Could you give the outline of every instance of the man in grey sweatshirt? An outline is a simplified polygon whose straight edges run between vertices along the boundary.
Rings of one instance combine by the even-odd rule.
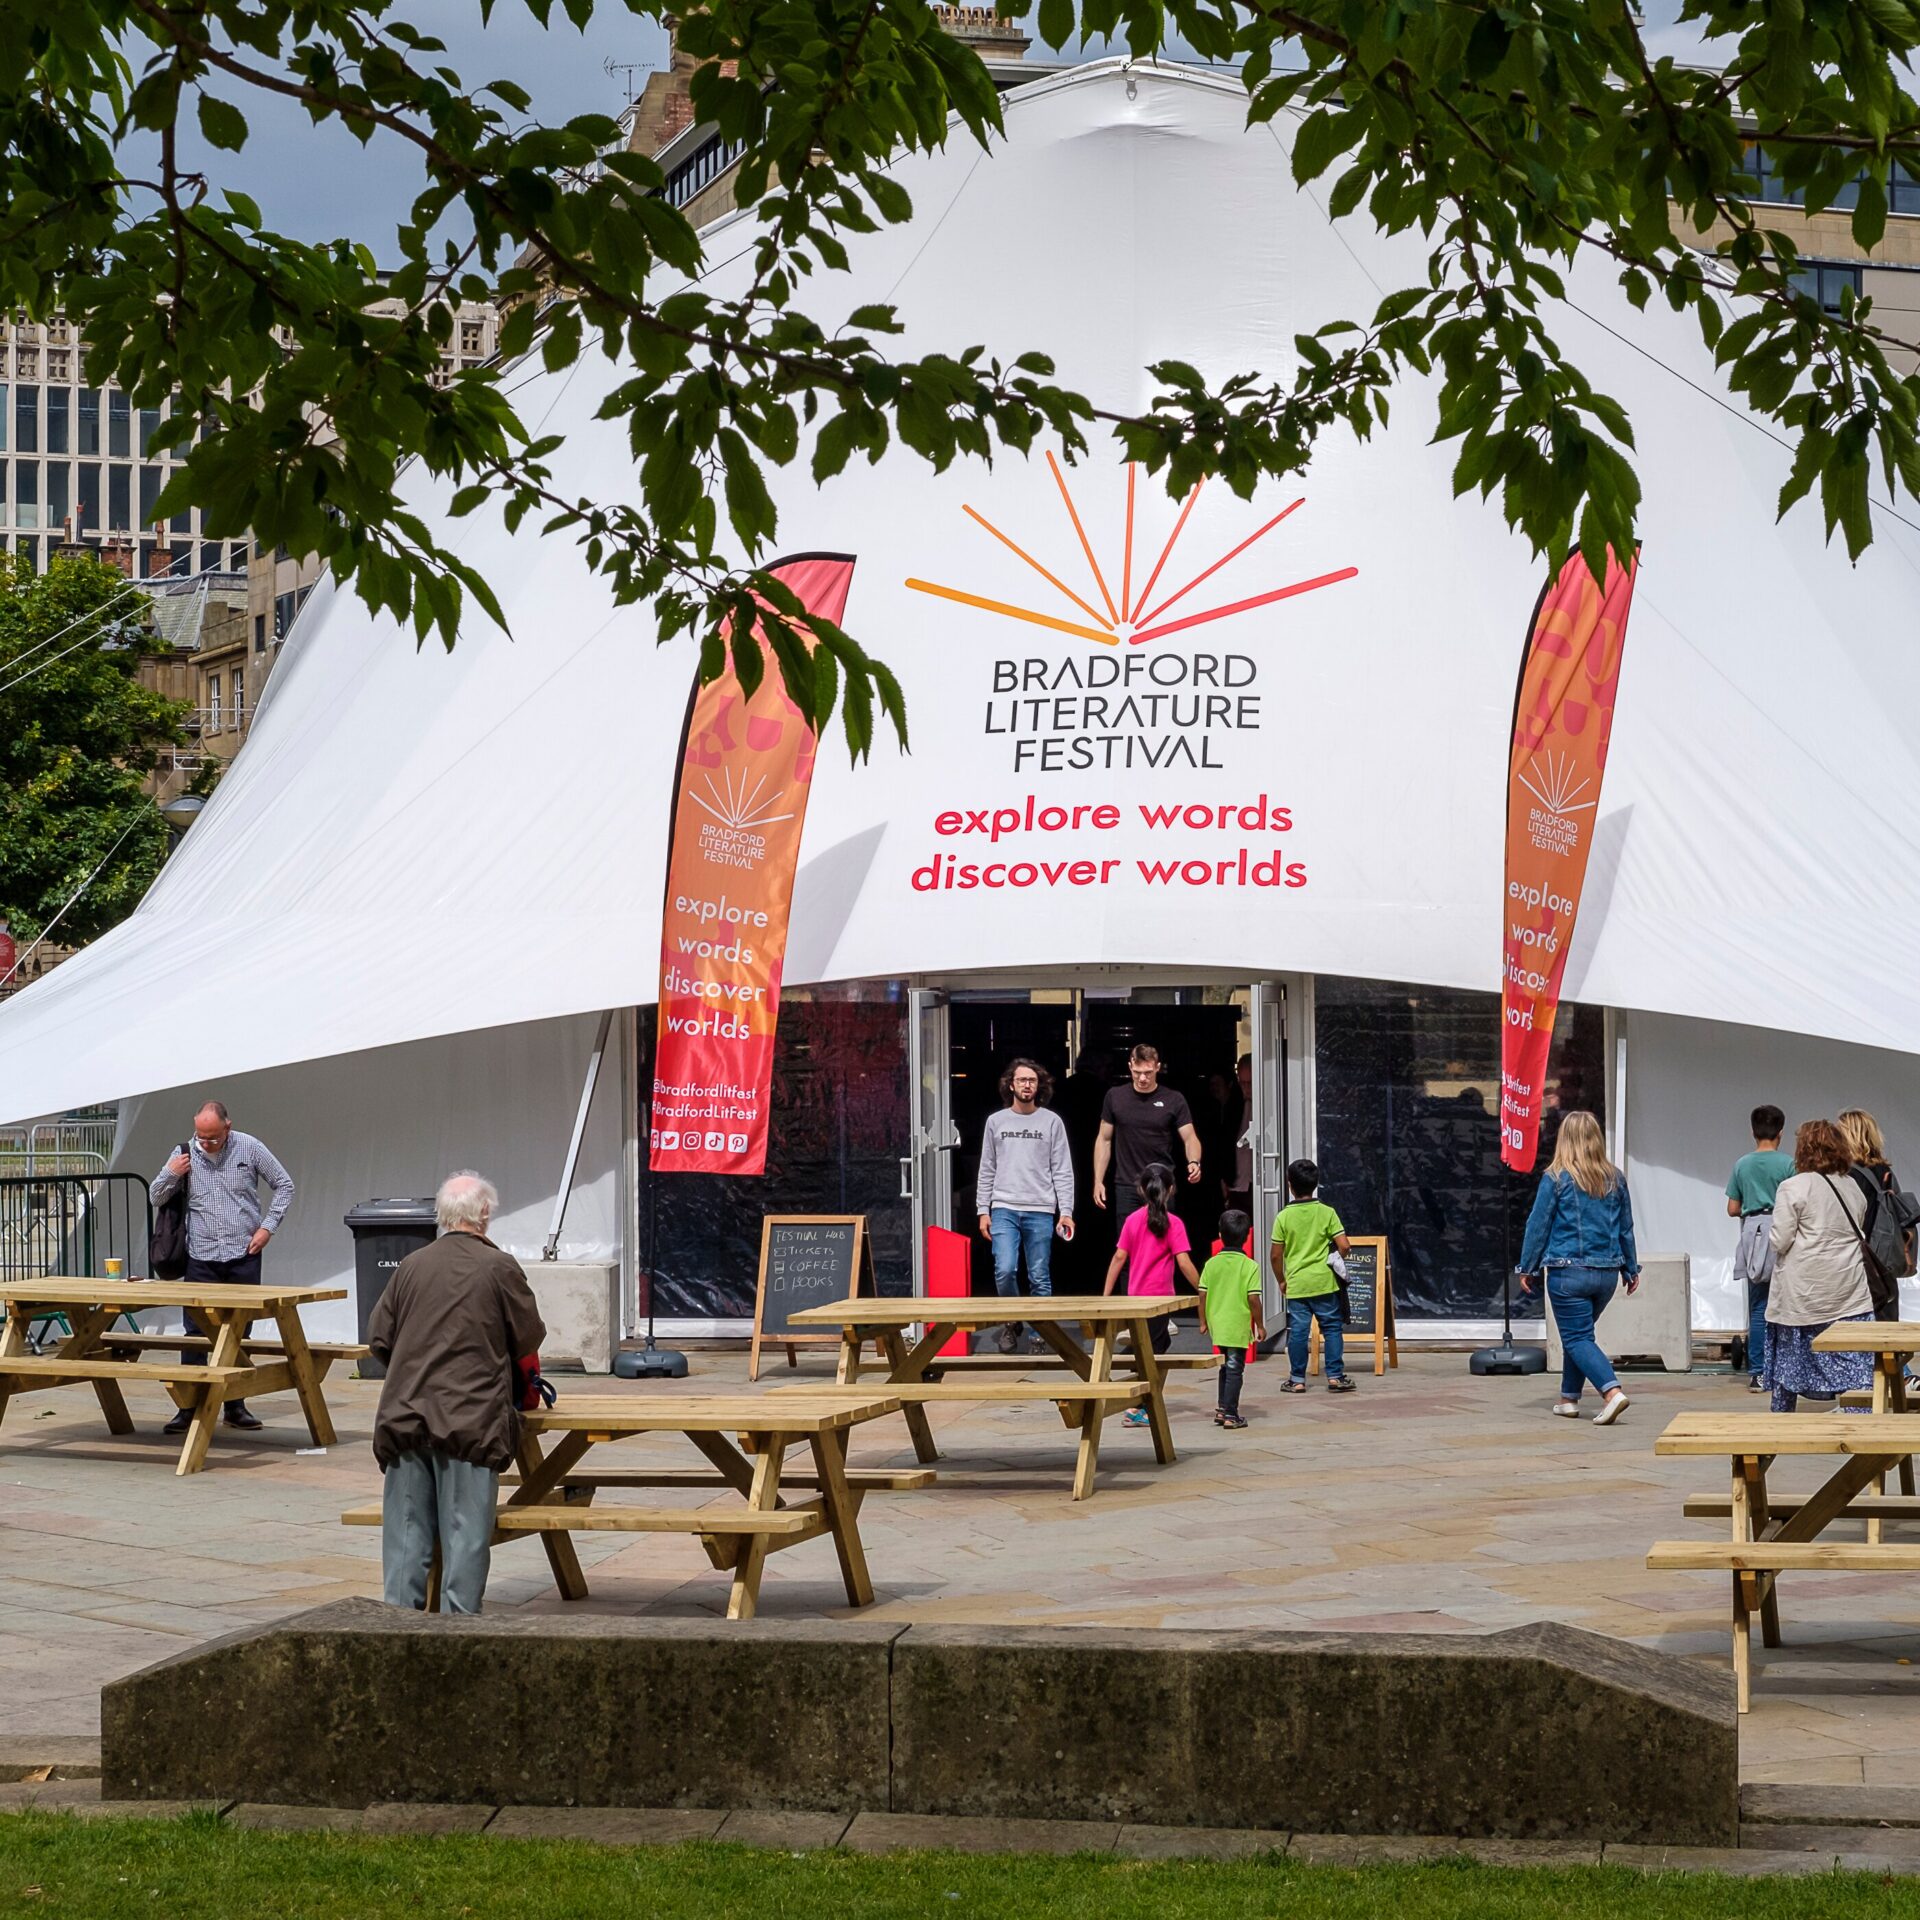
[[[1024,1250],[1030,1295],[1051,1298],[1050,1256],[1053,1235],[1073,1239],[1074,1181],[1066,1131],[1060,1117],[1041,1104],[1052,1092],[1048,1070],[1028,1058],[1012,1060],[999,1085],[1008,1105],[988,1120],[983,1141],[976,1199],[980,1234],[992,1244],[996,1290],[1002,1297],[1018,1297],[1021,1256]],[[1013,1354],[1019,1341],[1019,1323],[1010,1323],[999,1330],[999,1351]],[[1028,1331],[1029,1351],[1047,1351],[1037,1334]]]

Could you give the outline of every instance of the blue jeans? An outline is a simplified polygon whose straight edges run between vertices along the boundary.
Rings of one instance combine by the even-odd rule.
[[[1547,1286],[1563,1349],[1562,1398],[1578,1401],[1585,1381],[1604,1393],[1618,1384],[1614,1369],[1595,1339],[1595,1322],[1615,1294],[1619,1278],[1617,1270],[1572,1266],[1548,1269]]]
[[[1016,1298],[1020,1296],[1019,1274],[1023,1249],[1027,1267],[1029,1295],[1040,1298],[1052,1297],[1050,1264],[1056,1218],[1051,1212],[1027,1211],[994,1206],[990,1211],[991,1234],[996,1292],[1003,1297]]]
[[[1340,1313],[1340,1296],[1337,1290],[1303,1298],[1288,1297],[1286,1302],[1288,1321],[1288,1353],[1291,1379],[1303,1383],[1307,1374],[1311,1322],[1317,1318],[1321,1325],[1327,1379],[1332,1380],[1344,1377],[1343,1325]]]
[[[1765,1372],[1767,1353],[1766,1314],[1770,1298],[1770,1284],[1757,1287],[1748,1281],[1749,1320],[1747,1361],[1749,1374],[1757,1378]]]

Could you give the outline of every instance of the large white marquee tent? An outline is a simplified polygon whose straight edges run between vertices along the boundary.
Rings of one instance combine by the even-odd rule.
[[[855,555],[847,624],[901,674],[913,743],[851,770],[837,737],[823,742],[796,893],[787,981],[942,979],[1146,965],[1343,976],[1492,990],[1499,983],[1505,746],[1519,650],[1542,570],[1492,507],[1454,499],[1428,396],[1412,386],[1371,443],[1332,434],[1305,479],[1244,500],[1204,488],[1140,613],[1302,502],[1165,616],[1227,611],[1140,645],[1109,645],[979,604],[1028,609],[1083,627],[1095,579],[1045,459],[935,474],[902,453],[815,491],[799,468],[781,480],[781,549]],[[0,1011],[0,1109],[15,1117],[122,1100],[122,1163],[150,1172],[203,1090],[220,1090],[303,1181],[276,1270],[308,1280],[346,1272],[345,1204],[478,1163],[503,1182],[516,1247],[541,1239],[597,1014],[654,999],[666,824],[691,651],[656,645],[645,608],[616,608],[566,537],[511,536],[483,514],[452,534],[501,592],[512,639],[475,617],[447,655],[322,586],[298,622],[243,754],[137,914]],[[1646,541],[1569,998],[1617,1010],[1620,1115],[1647,1246],[1692,1251],[1700,1275],[1730,1251],[1718,1191],[1756,1099],[1800,1115],[1868,1104],[1909,1156],[1920,1147],[1920,991],[1908,958],[1920,942],[1920,793],[1911,741],[1920,685],[1920,534],[1889,512],[1858,567],[1824,543],[1816,510],[1773,518],[1785,451],[1730,399],[1689,326],[1579,272],[1556,328],[1596,382],[1627,405],[1638,439]],[[1103,408],[1144,403],[1156,359],[1287,375],[1296,331],[1354,316],[1423,272],[1421,249],[1326,215],[1289,177],[1287,122],[1251,130],[1232,78],[1106,62],[1041,80],[1008,96],[1005,143],[902,161],[915,220],[857,244],[851,274],[810,290],[817,303],[898,302],[909,349],[1042,347]],[[1143,478],[1129,519],[1126,473],[1103,445],[1065,479],[1107,586],[1141,581],[1172,532],[1179,506]],[[613,499],[633,485],[622,433],[592,418],[616,371],[593,361],[518,383],[529,421],[564,438],[562,484]],[[568,1225],[572,1250],[620,1249],[631,1093],[598,1101]],[[752,231],[739,223],[710,234],[716,285],[741,277]],[[1150,826],[1140,807],[1212,808],[1215,825]],[[1028,797],[1071,823],[1052,835],[1025,822]],[[947,884],[946,856],[981,865],[980,885]],[[1243,846],[1275,885],[1232,866]]]

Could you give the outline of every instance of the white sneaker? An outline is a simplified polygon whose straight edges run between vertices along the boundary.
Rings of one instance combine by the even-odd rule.
[[[1595,1425],[1610,1425],[1629,1407],[1630,1401],[1624,1390],[1616,1388],[1606,1396],[1603,1406],[1592,1418]]]
[[[1576,1419],[1580,1417],[1578,1403],[1563,1400],[1555,1403],[1551,1410],[1554,1415],[1569,1419]]]

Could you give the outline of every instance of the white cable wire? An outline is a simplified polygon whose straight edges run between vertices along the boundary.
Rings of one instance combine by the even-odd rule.
[[[137,811],[97,865],[42,930],[40,934],[24,952],[17,956],[13,966],[0,979],[0,988],[12,980],[26,960],[44,944],[54,929],[99,876],[132,831],[141,822],[145,809]]]

